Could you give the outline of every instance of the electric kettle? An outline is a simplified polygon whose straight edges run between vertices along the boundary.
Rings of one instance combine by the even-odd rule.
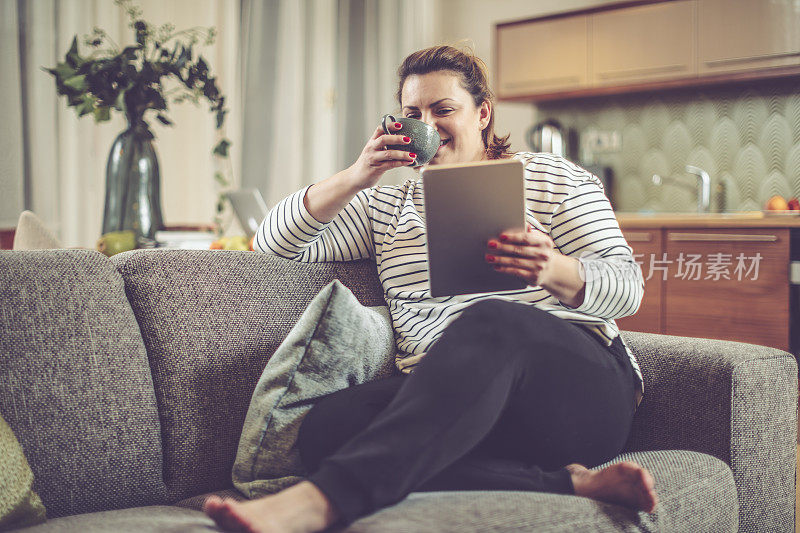
[[[528,132],[527,137],[528,146],[535,152],[547,152],[566,157],[571,156],[568,144],[568,135],[557,121],[553,120],[547,120],[533,126]]]

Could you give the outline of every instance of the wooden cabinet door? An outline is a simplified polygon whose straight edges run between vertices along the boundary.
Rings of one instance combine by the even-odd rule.
[[[602,86],[649,82],[661,80],[696,76],[697,70],[694,24],[695,0],[678,0],[591,14],[592,83]]]
[[[504,98],[578,89],[586,86],[588,77],[587,28],[587,16],[582,15],[497,26],[497,85],[498,96]]]
[[[701,74],[724,73],[799,64],[800,60],[800,3],[794,0],[698,0],[698,30],[699,70]]]
[[[732,340],[774,347],[789,351],[789,281],[790,237],[788,228],[709,229],[667,230],[665,234],[668,270],[664,294],[665,302],[664,333],[673,335]]]
[[[618,327],[624,330],[658,333],[662,333],[662,307],[663,273],[657,269],[652,269],[652,265],[659,265],[662,258],[662,231],[658,229],[638,230],[623,230],[624,236],[633,250],[635,260],[640,264],[645,280],[645,289],[643,298],[639,309],[635,315],[616,320]]]

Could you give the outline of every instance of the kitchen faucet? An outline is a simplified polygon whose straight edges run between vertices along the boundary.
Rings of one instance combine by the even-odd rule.
[[[711,191],[710,178],[707,172],[698,167],[687,165],[685,169],[687,173],[695,175],[697,179],[695,187],[682,181],[669,177],[663,178],[657,174],[653,175],[652,180],[655,185],[661,185],[664,183],[669,183],[692,190],[697,194],[697,209],[698,213],[709,213],[710,209],[710,193]]]

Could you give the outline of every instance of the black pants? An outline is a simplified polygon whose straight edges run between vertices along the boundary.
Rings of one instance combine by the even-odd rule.
[[[309,478],[330,500],[346,523],[401,500],[413,491],[454,490],[522,490],[573,493],[570,475],[563,467],[574,462],[593,467],[618,455],[627,439],[634,412],[635,376],[619,338],[608,348],[591,332],[529,305],[493,299],[470,306],[450,325],[411,374],[355,386],[326,396],[311,409],[300,428],[298,446]]]

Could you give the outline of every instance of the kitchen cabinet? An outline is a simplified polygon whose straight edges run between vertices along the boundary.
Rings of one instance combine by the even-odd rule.
[[[533,23],[515,24],[502,27],[497,31],[497,89],[502,95],[511,97],[533,93],[572,90],[586,87],[588,78],[587,35],[588,17],[580,16],[544,20]]]
[[[685,230],[666,230],[665,235],[665,247],[668,263],[668,274],[665,283],[664,316],[663,330],[665,334],[731,340],[775,347],[786,351],[790,350],[789,288],[790,232],[789,228],[750,228],[745,229]]]
[[[659,274],[653,267],[659,265],[662,258],[663,248],[662,233],[661,229],[640,229],[636,230],[622,230],[629,245],[633,249],[634,258],[641,268],[645,279],[645,292],[637,314],[617,320],[617,324],[621,329],[646,332],[662,332],[662,312],[664,281],[664,276]]]
[[[769,346],[792,352],[798,351],[798,324],[792,324],[792,316],[797,316],[797,296],[791,296],[790,267],[800,254],[800,219],[784,225],[763,219],[743,219],[735,223],[711,216],[707,219],[686,217],[681,221],[670,224],[667,216],[661,224],[657,220],[620,216],[620,224],[645,278],[645,293],[639,313],[616,321],[620,329],[693,337],[731,340]]]
[[[497,24],[495,34],[495,85],[499,100],[534,101],[558,100],[741,81],[793,76],[800,76],[800,2],[789,0],[632,0],[609,6],[598,6],[575,12]]]
[[[698,0],[698,27],[699,73],[704,74],[715,74],[736,72],[798,64],[800,60],[800,3],[788,0],[757,1],[751,0]]]
[[[697,69],[693,19],[695,11],[695,0],[677,0],[672,2],[660,3],[602,12],[591,15],[590,20],[591,27],[592,81],[594,85],[617,85],[623,83],[633,83],[650,82],[669,78],[695,76]]]

